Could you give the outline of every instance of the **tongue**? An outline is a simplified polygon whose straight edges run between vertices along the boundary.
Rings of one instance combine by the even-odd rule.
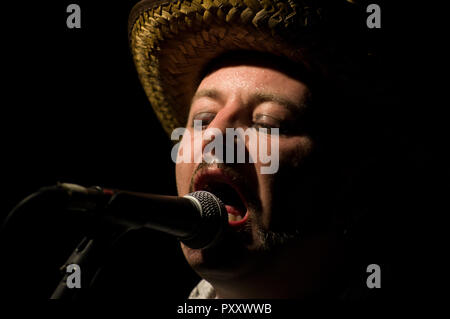
[[[227,213],[232,215],[239,216],[244,216],[245,214],[246,213],[241,210],[240,210],[236,207],[235,206],[225,205],[225,207],[227,211]]]

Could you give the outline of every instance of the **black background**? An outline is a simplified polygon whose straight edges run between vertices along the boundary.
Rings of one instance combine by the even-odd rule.
[[[3,55],[1,124],[2,144],[2,199],[0,203],[0,219],[4,218],[19,201],[42,186],[52,185],[59,181],[162,194],[176,194],[173,162],[170,158],[171,143],[153,113],[138,79],[128,46],[127,23],[129,12],[136,1],[77,1],[81,8],[81,29],[67,29],[66,24],[68,1],[48,2],[22,1],[2,8],[2,50]],[[387,122],[393,124],[387,132],[398,144],[396,161],[403,169],[400,175],[407,178],[397,191],[397,204],[389,212],[390,216],[383,215],[381,225],[391,224],[388,237],[383,244],[391,248],[382,257],[389,260],[389,279],[400,294],[409,289],[402,285],[412,282],[413,291],[420,295],[419,282],[432,282],[429,270],[438,275],[444,271],[437,261],[439,254],[433,235],[438,233],[436,219],[446,211],[439,203],[444,197],[447,172],[443,155],[435,151],[446,149],[444,105],[434,93],[437,87],[434,81],[440,74],[438,29],[433,25],[439,20],[435,9],[399,4],[395,6],[378,1],[382,8],[382,30],[373,30],[368,41],[381,48],[385,75],[392,83],[390,110],[386,114]],[[188,294],[198,278],[187,265],[175,240],[160,234],[135,232],[119,247],[109,269],[105,271],[107,277],[115,280],[98,294],[108,297],[183,298]],[[46,208],[28,213],[33,215],[18,234],[22,241],[11,244],[17,260],[2,260],[10,273],[2,273],[4,293],[10,296],[23,295],[33,298],[48,298],[60,276],[58,268],[66,259],[79,239],[76,222],[59,224],[53,220],[43,223]],[[382,205],[374,203],[374,211]],[[371,215],[376,222],[378,215]]]
[[[4,66],[7,73],[3,94],[7,94],[2,103],[2,167],[2,184],[4,188],[1,205],[1,220],[22,199],[43,186],[52,185],[59,181],[89,186],[93,185],[160,194],[176,194],[173,162],[170,157],[172,143],[157,121],[138,79],[128,46],[127,20],[134,1],[80,1],[82,29],[68,29],[66,25],[68,1],[40,2],[27,1],[10,7],[2,13],[8,16],[5,24],[8,29],[2,47],[8,58]],[[116,251],[117,260],[128,260],[124,263],[109,261],[110,267],[105,271],[114,289],[103,288],[102,295],[116,297],[186,297],[197,279],[196,275],[187,265],[175,239],[158,233],[136,232],[127,237]],[[76,220],[48,220],[44,216],[52,208],[42,207],[29,210],[14,244],[17,248],[11,266],[4,275],[9,285],[1,284],[6,295],[48,298],[61,277],[58,270],[81,239]],[[142,241],[153,243],[145,246]],[[140,289],[123,288],[128,286]]]

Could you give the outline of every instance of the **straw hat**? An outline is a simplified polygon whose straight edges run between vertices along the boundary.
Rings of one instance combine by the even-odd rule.
[[[331,57],[337,53],[336,48],[356,41],[349,41],[357,29],[352,27],[351,19],[354,1],[338,0],[195,0],[144,0],[136,4],[130,13],[129,22],[129,35],[131,50],[140,80],[152,106],[167,133],[171,133],[174,128],[185,126],[191,99],[196,89],[196,84],[201,71],[210,60],[230,50],[248,50],[265,52],[286,57],[295,62],[299,62],[311,72],[324,73]]]

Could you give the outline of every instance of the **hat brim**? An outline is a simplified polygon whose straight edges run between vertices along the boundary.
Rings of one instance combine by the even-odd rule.
[[[168,134],[178,127],[185,126],[191,99],[196,89],[197,80],[201,71],[209,61],[225,52],[235,50],[251,50],[265,52],[287,57],[296,62],[301,62],[305,68],[311,68],[312,63],[307,48],[311,47],[312,31],[321,18],[320,9],[296,6],[294,1],[279,2],[270,0],[266,1],[228,0],[214,1],[153,1],[142,1],[134,7],[130,15],[129,34],[131,49],[139,77],[148,98],[157,116]],[[288,39],[291,35],[296,35],[296,40]]]

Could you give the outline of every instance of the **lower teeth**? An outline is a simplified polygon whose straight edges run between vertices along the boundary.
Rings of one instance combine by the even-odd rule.
[[[242,220],[243,217],[239,215],[236,215],[228,214],[228,221],[238,221]]]

